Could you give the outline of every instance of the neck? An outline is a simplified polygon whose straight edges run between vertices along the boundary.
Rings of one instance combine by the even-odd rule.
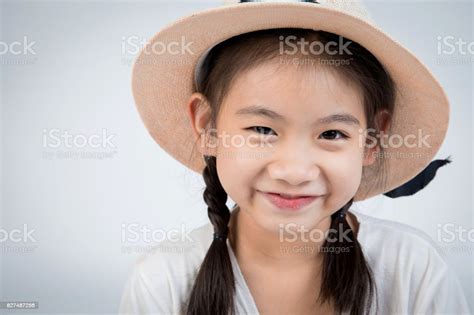
[[[312,268],[321,264],[324,252],[320,252],[320,248],[324,242],[324,238],[318,238],[317,240],[296,238],[296,240],[280,237],[280,233],[266,230],[257,225],[252,218],[238,207],[232,211],[230,223],[230,228],[229,239],[238,260],[243,263],[250,262],[255,266],[260,266],[265,269],[272,268],[288,271],[307,266]],[[332,218],[328,217],[318,223],[314,228],[324,233],[330,228]],[[306,236],[311,234],[305,233]]]

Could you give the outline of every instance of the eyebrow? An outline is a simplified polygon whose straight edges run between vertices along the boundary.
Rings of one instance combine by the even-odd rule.
[[[286,122],[286,120],[284,116],[274,111],[259,105],[253,105],[238,110],[236,113],[237,115],[248,116],[257,116],[266,117],[270,119],[279,121]],[[318,119],[315,124],[329,124],[335,122],[340,122],[345,123],[351,125],[356,125],[360,126],[360,122],[357,118],[350,114],[346,113],[337,113]]]

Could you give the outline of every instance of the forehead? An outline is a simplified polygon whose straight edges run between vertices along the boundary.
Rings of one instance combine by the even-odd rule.
[[[229,90],[224,102],[222,110],[228,115],[233,115],[243,108],[254,105],[267,107],[283,115],[288,121],[297,123],[312,122],[314,118],[342,112],[349,113],[357,117],[361,122],[365,121],[362,95],[359,88],[354,84],[350,84],[333,70],[318,66],[304,66],[282,65],[274,62],[270,62],[244,72],[237,77]]]

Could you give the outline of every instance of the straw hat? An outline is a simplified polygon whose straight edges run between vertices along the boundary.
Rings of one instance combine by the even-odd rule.
[[[192,150],[196,139],[186,109],[201,64],[210,48],[229,38],[243,33],[270,28],[292,27],[327,31],[341,35],[364,46],[387,68],[397,86],[395,107],[392,119],[391,132],[400,139],[425,135],[428,145],[417,146],[393,145],[384,148],[387,168],[386,188],[372,185],[377,174],[376,164],[365,167],[360,187],[353,201],[362,200],[391,190],[407,182],[421,172],[428,165],[439,149],[445,137],[449,119],[449,101],[442,87],[426,66],[409,51],[377,27],[364,8],[358,1],[343,0],[293,1],[274,1],[246,2],[228,1],[220,7],[197,12],[172,23],[155,34],[142,49],[135,60],[132,73],[132,88],[135,102],[141,118],[153,139],[170,155],[192,170],[201,174],[205,164],[199,150]]]

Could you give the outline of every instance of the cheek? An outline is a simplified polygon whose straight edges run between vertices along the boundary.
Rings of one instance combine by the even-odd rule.
[[[240,196],[250,193],[252,189],[256,189],[256,179],[262,171],[265,158],[269,154],[267,150],[255,149],[248,137],[244,134],[237,131],[228,129],[224,132],[221,135],[217,149],[217,169],[221,183],[228,194],[235,201]]]
[[[235,168],[233,164],[230,160],[230,158],[225,156],[222,153],[217,156],[216,165],[218,176],[222,186],[229,196],[235,201],[234,197],[235,187],[239,179],[235,177],[236,173]]]
[[[234,150],[233,155],[226,155],[222,154],[217,156],[217,162],[216,166],[219,179],[224,189],[232,200],[239,204],[243,201],[251,197],[252,190],[255,186],[255,179],[258,171],[253,163],[251,158],[247,158],[244,156],[239,156],[238,150]]]
[[[350,154],[346,154],[338,156],[335,156],[328,160],[325,167],[327,178],[329,182],[331,192],[345,199],[349,199],[354,196],[359,187],[362,175],[362,156],[355,151]]]

